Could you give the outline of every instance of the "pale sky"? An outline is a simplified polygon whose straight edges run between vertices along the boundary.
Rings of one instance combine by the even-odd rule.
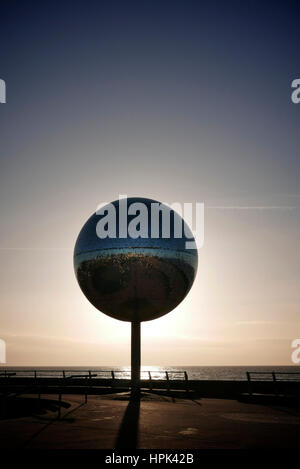
[[[78,287],[73,270],[73,248],[82,225],[101,202],[116,200],[119,194],[152,198],[164,202],[205,202],[205,242],[199,253],[198,274],[191,292],[175,310],[164,317],[142,325],[142,365],[291,365],[291,341],[300,336],[300,249],[299,133],[300,107],[290,102],[290,83],[298,74],[299,16],[285,6],[254,7],[255,2],[165,2],[89,2],[89,8],[82,2],[17,2],[4,2],[0,5],[0,76],[7,83],[7,104],[0,104],[0,189],[1,211],[0,253],[0,337],[7,342],[7,365],[92,365],[122,366],[130,364],[130,325],[107,317],[90,305]]]

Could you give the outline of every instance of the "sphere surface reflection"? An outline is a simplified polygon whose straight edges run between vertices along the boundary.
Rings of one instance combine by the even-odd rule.
[[[130,236],[120,237],[119,213],[121,208],[122,199],[112,202],[116,215],[116,237],[100,239],[97,234],[97,224],[102,217],[108,215],[104,208],[101,216],[95,212],[85,224],[79,234],[74,251],[74,266],[77,279],[81,289],[87,298],[97,309],[113,318],[125,321],[148,321],[159,317],[173,310],[186,296],[192,285],[196,274],[198,261],[197,249],[186,249],[186,242],[194,240],[192,233],[182,218],[172,210],[161,204],[163,208],[170,212],[170,230],[169,237],[163,237],[162,224],[162,214],[160,214],[160,221],[158,237],[151,237],[151,222],[153,224],[151,217],[151,204],[159,204],[155,200],[140,198],[127,198],[127,207],[134,203],[143,204],[147,207],[147,236],[135,238]],[[179,238],[175,236],[175,219],[182,224],[183,236]],[[127,228],[132,220],[136,218],[138,212],[133,215],[127,215]]]

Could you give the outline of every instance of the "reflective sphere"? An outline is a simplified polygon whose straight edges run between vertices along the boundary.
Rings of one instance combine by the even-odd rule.
[[[116,237],[100,239],[97,234],[97,224],[108,212],[102,211],[103,215],[93,214],[87,221],[80,232],[74,250],[74,266],[77,279],[81,289],[87,298],[97,309],[114,318],[125,321],[145,321],[157,318],[173,310],[186,296],[192,285],[196,274],[198,260],[197,249],[186,249],[186,242],[194,240],[191,232],[182,218],[170,210],[170,236],[164,238],[160,222],[158,236],[151,239],[151,203],[159,203],[153,200],[142,198],[127,198],[128,207],[133,203],[143,203],[148,209],[147,229],[148,237],[140,237],[134,238],[128,235],[124,237],[119,237],[119,213],[121,209],[119,200],[112,202],[116,212]],[[183,226],[183,236],[179,238],[174,236],[174,216]],[[139,212],[128,216],[127,227]]]

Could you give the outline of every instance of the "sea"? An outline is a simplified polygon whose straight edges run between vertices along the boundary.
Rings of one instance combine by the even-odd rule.
[[[298,366],[168,366],[164,367],[160,366],[141,366],[141,379],[146,379],[150,377],[153,379],[166,379],[166,371],[169,379],[184,379],[184,372],[187,373],[188,379],[193,380],[247,380],[247,372],[251,372],[251,379],[273,380],[272,372],[275,372],[278,379],[287,379],[300,380],[300,365]],[[71,367],[6,367],[2,365],[0,368],[0,375],[5,370],[18,376],[57,377],[80,375],[85,376],[90,372],[94,377],[111,378],[113,373],[115,378],[120,379],[130,379],[130,367],[107,367],[109,366]]]

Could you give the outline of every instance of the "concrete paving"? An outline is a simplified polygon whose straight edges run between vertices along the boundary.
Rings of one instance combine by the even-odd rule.
[[[140,401],[130,401],[127,393],[112,395],[89,396],[86,404],[83,396],[75,395],[63,395],[62,400],[61,414],[59,418],[56,396],[42,396],[41,406],[37,409],[36,396],[23,396],[17,413],[8,412],[5,418],[0,419],[0,448],[60,448],[115,449],[128,448],[174,449],[229,448],[294,448],[299,446],[300,424],[300,409],[280,405],[252,403],[226,399],[181,399],[148,393],[143,394]]]

